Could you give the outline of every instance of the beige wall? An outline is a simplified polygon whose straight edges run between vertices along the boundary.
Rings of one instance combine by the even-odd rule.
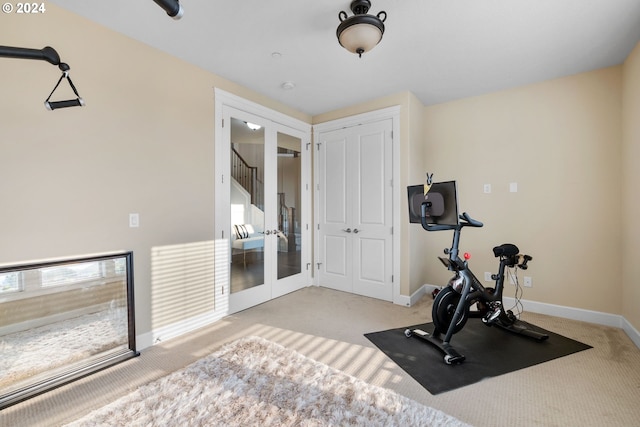
[[[409,288],[404,290],[409,291],[403,295],[411,295],[425,284],[424,278],[428,275],[428,264],[425,259],[423,248],[429,237],[422,227],[408,222],[408,205],[405,188],[410,185],[424,184],[427,170],[423,160],[428,158],[428,148],[426,142],[424,128],[424,107],[417,97],[411,96],[409,107],[409,129],[407,158],[402,159],[403,163],[402,168],[406,171],[407,181],[402,183],[400,202],[401,206],[402,240],[407,243],[402,247],[408,252],[403,252],[402,263],[402,274]]]
[[[434,172],[435,181],[455,179],[458,183],[460,210],[485,223],[483,229],[464,229],[460,248],[472,254],[473,269],[482,281],[483,272],[496,272],[497,264],[490,250],[493,246],[508,242],[517,244],[522,251],[534,257],[526,274],[533,278],[533,288],[525,288],[524,299],[614,314],[622,314],[621,205],[622,201],[621,144],[622,67],[618,66],[528,86],[425,108],[424,119],[426,146],[425,169]],[[451,245],[451,233],[435,232],[430,234],[425,250],[428,267],[425,282],[433,284],[445,284],[449,274],[435,258]],[[518,182],[518,193],[509,193],[510,182]],[[483,184],[492,184],[492,194],[483,194]]]
[[[496,269],[490,248],[510,240],[535,257],[527,274],[533,276],[533,288],[526,290],[525,299],[623,315],[639,329],[640,288],[634,278],[639,271],[632,254],[638,253],[638,197],[632,185],[640,181],[633,160],[638,158],[640,100],[640,53],[637,46],[625,65],[426,108],[408,91],[311,118],[231,82],[92,23],[50,4],[46,14],[25,19],[3,17],[0,36],[3,45],[38,48],[51,44],[71,67],[71,76],[88,106],[49,112],[41,105],[60,75],[57,68],[44,62],[0,58],[2,77],[0,81],[0,147],[2,154],[0,229],[4,244],[0,246],[0,264],[117,250],[134,250],[138,334],[193,315],[208,307],[184,299],[202,299],[199,293],[167,292],[156,306],[151,303],[154,291],[153,259],[170,256],[172,249],[214,239],[214,116],[213,87],[218,87],[311,124],[397,105],[401,105],[401,188],[423,181],[425,171],[434,172],[436,180],[456,179],[459,183],[461,208],[486,223],[483,229],[465,231],[461,245],[473,254],[474,269],[479,273]],[[434,258],[451,242],[447,233],[427,233],[404,221],[407,207],[402,203],[401,295],[410,295],[424,283],[444,284],[449,274]],[[128,213],[139,212],[141,228],[128,228]],[[508,182],[518,182],[519,193],[508,193]],[[493,184],[493,194],[482,194],[483,183]],[[623,200],[625,232],[619,227]],[[619,253],[624,240],[625,262]]]
[[[1,154],[0,208],[0,263],[17,263],[31,260],[121,250],[134,250],[137,334],[142,334],[164,324],[180,320],[211,309],[212,298],[204,298],[184,283],[161,295],[162,299],[152,309],[156,276],[152,274],[152,256],[163,260],[178,245],[212,240],[214,235],[214,86],[307,122],[311,123],[311,117],[284,106],[219,77],[48,4],[46,14],[26,17],[10,15],[1,17],[0,40],[6,46],[38,48],[51,45],[71,67],[71,77],[87,107],[48,111],[42,105],[61,73],[47,62],[0,58],[0,150]],[[128,213],[140,213],[140,228],[128,228]],[[54,100],[73,96],[64,82]],[[157,248],[170,248],[163,253]]]
[[[640,193],[638,187],[640,180],[640,168],[637,164],[640,160],[640,42],[628,57],[623,66],[623,144],[622,151],[623,191],[622,220],[623,234],[622,256],[623,262],[622,287],[622,314],[636,329],[640,331],[640,264],[637,259],[640,254]]]

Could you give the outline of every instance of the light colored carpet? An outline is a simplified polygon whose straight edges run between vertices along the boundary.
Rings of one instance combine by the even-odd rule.
[[[246,337],[228,344],[219,351],[199,360],[185,368],[144,386],[112,403],[85,416],[67,427],[96,426],[258,426],[440,426],[462,427],[466,424],[440,411],[417,403],[390,390],[374,386],[260,337]]]

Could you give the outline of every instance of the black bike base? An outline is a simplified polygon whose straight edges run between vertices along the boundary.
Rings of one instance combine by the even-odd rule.
[[[444,356],[444,360],[446,364],[459,364],[463,362],[466,357],[458,352],[448,343],[444,343],[440,337],[440,334],[435,335],[424,331],[424,330],[416,328],[417,329],[405,329],[405,335],[407,338],[411,337],[415,337],[425,342],[433,345],[441,351]]]
[[[404,333],[407,338],[414,337],[434,346],[442,352],[444,356],[444,362],[449,365],[454,364],[459,364],[463,363],[466,357],[460,353],[448,343],[443,342],[440,333],[430,333],[418,328],[414,329],[407,328]],[[509,324],[504,323],[499,320],[489,324],[482,322],[487,326],[495,326],[508,332],[530,338],[540,342],[547,340],[550,336],[541,330],[536,330],[534,325],[519,321]]]
[[[496,326],[504,330],[515,334],[522,335],[526,337],[531,338],[537,341],[546,341],[550,336],[546,333],[537,331],[531,328],[528,324],[524,324],[524,322],[519,321],[509,325],[505,325],[500,322],[493,323],[493,326]]]
[[[365,337],[395,363],[432,394],[438,394],[511,372],[549,361],[591,348],[590,346],[545,329],[520,321],[527,327],[549,336],[548,340],[540,341],[493,328],[489,328],[478,319],[469,319],[464,328],[455,334],[451,342],[457,352],[466,357],[463,363],[452,365],[443,364],[443,351],[438,346],[421,339],[415,339],[417,335],[408,340],[404,331],[418,329],[429,332],[434,330],[433,323],[416,324],[385,330],[367,333]]]

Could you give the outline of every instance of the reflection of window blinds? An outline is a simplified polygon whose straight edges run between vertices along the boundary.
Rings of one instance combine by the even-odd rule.
[[[10,273],[0,274],[0,295],[6,295],[20,291],[21,287],[20,280],[21,275],[17,272]]]
[[[96,261],[94,262],[75,264],[70,264],[48,268],[41,269],[41,275],[42,287],[48,287],[97,280],[104,276],[103,268],[104,266],[104,261]]]
[[[0,268],[0,275],[0,344],[16,350],[8,354],[0,354],[0,409],[64,383],[86,374],[137,355],[135,351],[135,333],[133,319],[133,284],[129,268],[132,264],[132,253],[124,254],[87,258],[79,260]]]

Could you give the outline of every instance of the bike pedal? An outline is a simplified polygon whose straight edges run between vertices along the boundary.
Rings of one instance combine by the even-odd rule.
[[[489,313],[481,319],[486,325],[491,325],[496,322],[496,321],[499,317],[501,314],[501,309],[497,308],[499,309],[496,309],[492,312]]]

